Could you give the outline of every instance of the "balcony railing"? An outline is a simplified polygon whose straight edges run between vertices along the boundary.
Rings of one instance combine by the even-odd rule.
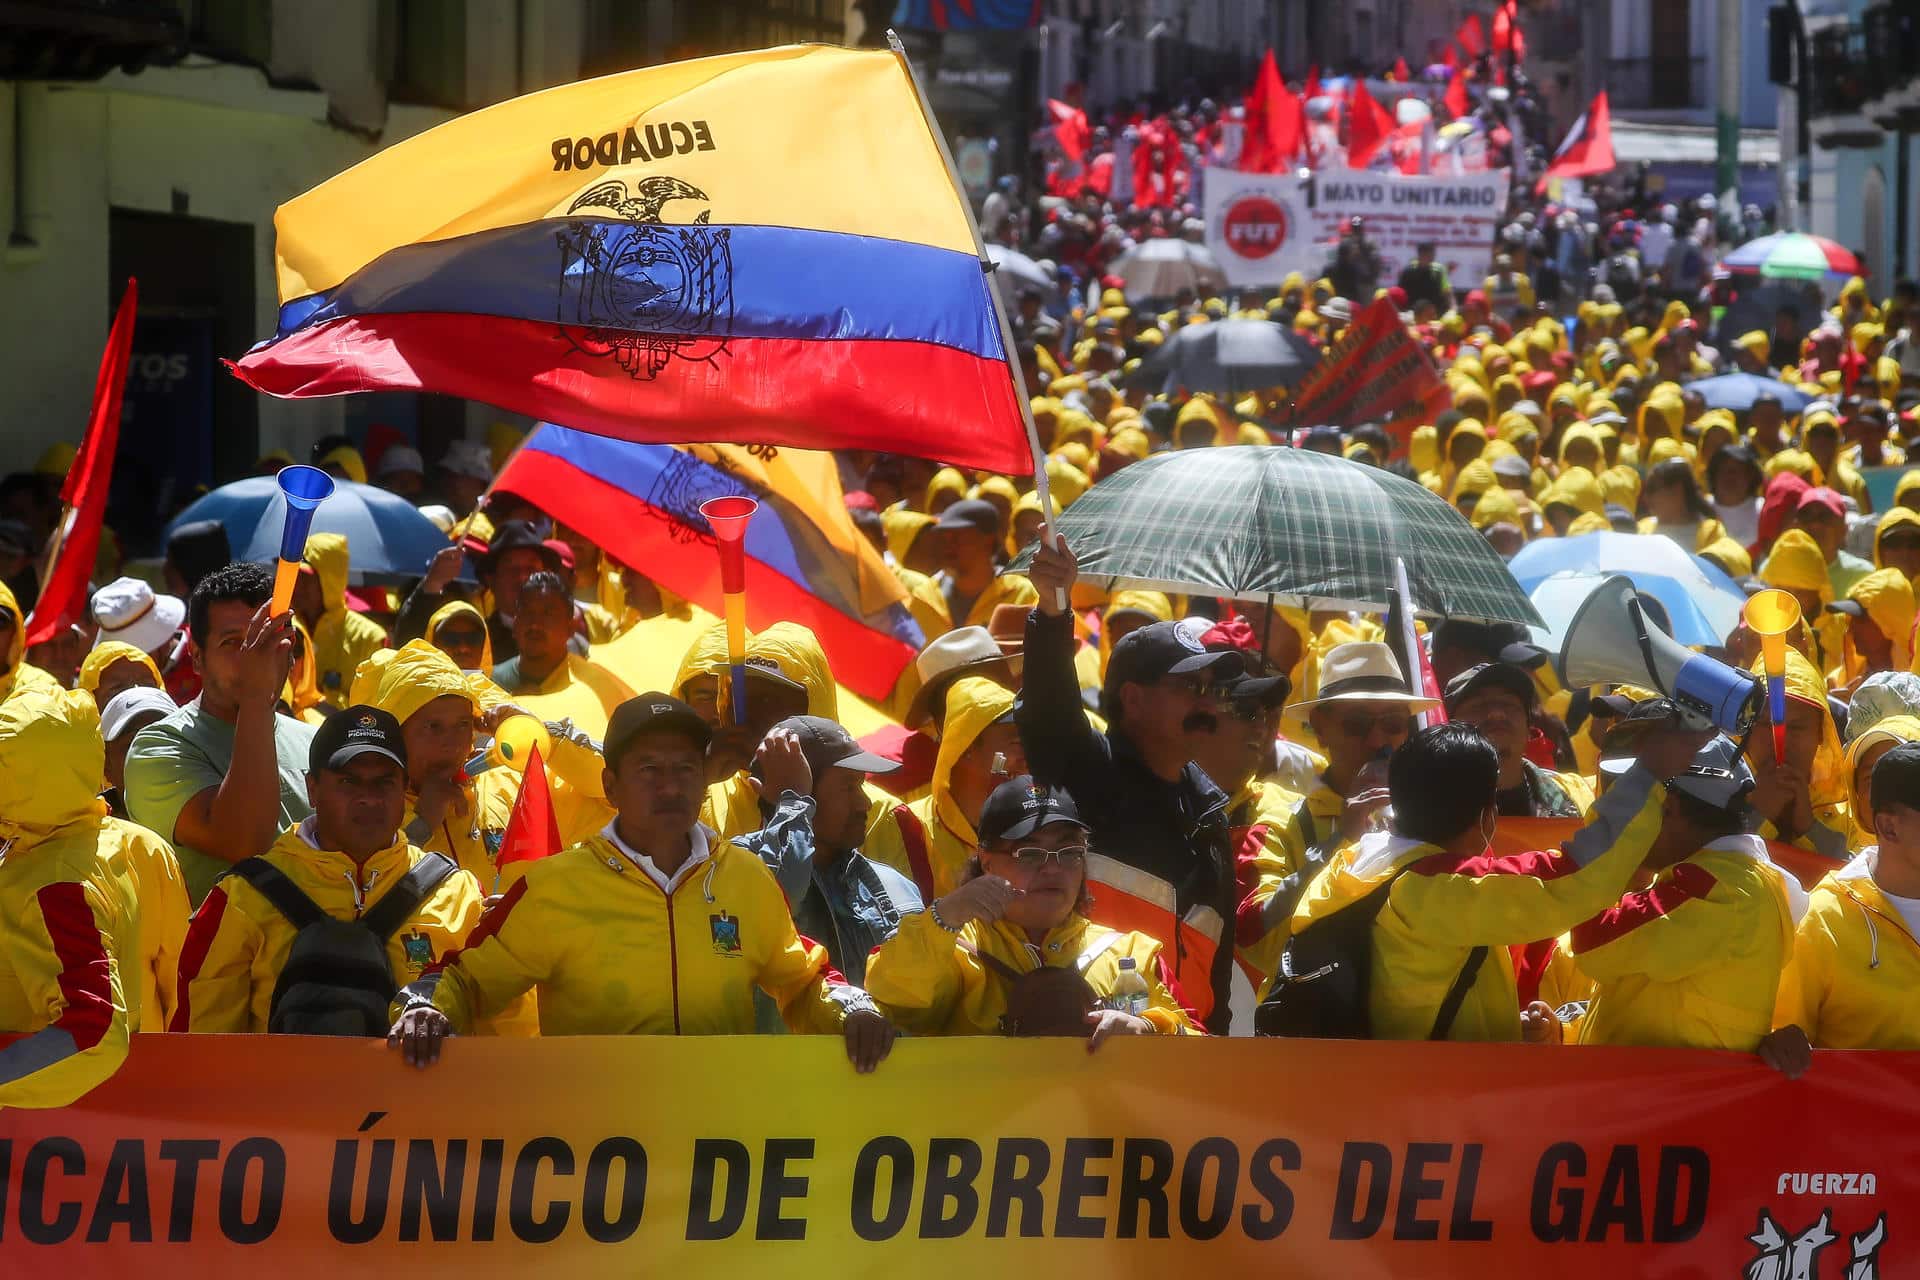
[[[1607,86],[1610,106],[1617,110],[1665,110],[1699,108],[1708,106],[1706,58],[1701,57],[1669,56],[1656,51],[1643,58],[1609,60]]]
[[[1809,114],[1813,117],[1858,115],[1876,94],[1878,77],[1867,58],[1865,29],[1857,22],[1826,26],[1809,34],[1808,69]]]

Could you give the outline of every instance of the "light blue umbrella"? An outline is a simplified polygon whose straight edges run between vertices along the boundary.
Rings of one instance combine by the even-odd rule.
[[[1799,414],[1813,398],[1801,389],[1779,380],[1744,372],[1733,372],[1688,383],[1686,389],[1699,392],[1709,409],[1725,409],[1740,413],[1749,412],[1761,393],[1771,393],[1778,400],[1786,414],[1790,416]]]
[[[1665,536],[1601,532],[1569,538],[1543,538],[1528,544],[1508,563],[1508,569],[1547,620],[1549,633],[1558,637],[1573,609],[1607,575],[1626,575],[1637,589],[1657,599],[1668,612],[1675,637],[1687,645],[1718,646],[1738,625],[1747,597],[1739,585],[1716,566],[1685,551]],[[1558,629],[1538,590],[1560,574],[1547,597],[1558,610],[1576,593]],[[1585,592],[1566,578],[1593,577]]]
[[[351,583],[412,579],[424,575],[431,557],[449,545],[447,536],[405,499],[375,486],[340,479],[334,492],[315,511],[310,533],[342,533],[348,540]],[[224,525],[236,560],[272,563],[277,556],[287,506],[274,476],[259,476],[237,481],[208,493],[177,515],[166,532],[192,521],[214,520]]]

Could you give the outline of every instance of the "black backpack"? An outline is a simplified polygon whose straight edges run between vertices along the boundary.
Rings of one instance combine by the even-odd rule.
[[[1370,1012],[1372,929],[1404,867],[1358,900],[1308,925],[1289,940],[1267,997],[1255,1011],[1255,1034],[1266,1036],[1351,1039],[1373,1039]],[[1442,1003],[1428,1039],[1444,1041],[1489,952],[1487,946],[1473,948]]]
[[[235,864],[233,871],[260,892],[297,930],[271,997],[268,1026],[269,1033],[341,1036],[384,1036],[390,1027],[389,1008],[397,990],[387,953],[387,943],[435,889],[458,869],[442,854],[427,852],[392,889],[358,920],[342,921],[327,914],[280,870],[259,856]]]

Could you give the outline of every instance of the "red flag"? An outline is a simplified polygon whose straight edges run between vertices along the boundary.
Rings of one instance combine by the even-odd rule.
[[[1245,135],[1238,167],[1243,172],[1279,173],[1292,165],[1299,153],[1305,132],[1304,107],[1300,100],[1288,90],[1281,79],[1271,49],[1264,56],[1252,93],[1247,96],[1245,107],[1246,122]]]
[[[1411,81],[1411,74],[1406,59],[1402,56],[1397,58],[1390,73],[1394,80],[1401,83],[1407,83]]]
[[[519,793],[515,800],[496,860],[496,868],[515,862],[537,860],[558,852],[561,847],[560,834],[543,761],[537,746],[531,748]]]
[[[1355,79],[1348,103],[1349,125],[1348,166],[1354,169],[1365,169],[1373,157],[1392,134],[1395,127],[1393,116],[1372,98],[1363,81]]]
[[[1492,49],[1499,54],[1510,54],[1513,62],[1524,61],[1526,54],[1526,45],[1524,35],[1519,28],[1517,9],[1517,0],[1505,0],[1495,12],[1492,29]]]
[[[1084,159],[1086,149],[1091,139],[1091,131],[1088,119],[1084,111],[1056,99],[1048,99],[1047,106],[1054,123],[1054,134],[1063,152],[1069,159],[1078,162]]]
[[[1467,89],[1464,74],[1457,68],[1451,77],[1443,99],[1443,104],[1454,119],[1461,119],[1471,114],[1472,106],[1470,96]]]
[[[1602,90],[1595,97],[1587,110],[1574,124],[1539,180],[1538,189],[1543,190],[1550,179],[1578,177],[1612,171],[1617,162],[1611,140],[1610,113],[1606,92]]]
[[[61,493],[64,517],[45,583],[26,625],[25,642],[29,646],[49,641],[63,626],[79,617],[86,604],[109,492],[120,427],[121,410],[137,309],[137,280],[130,278],[117,310],[98,371],[88,426]]]
[[[1479,57],[1487,48],[1482,23],[1478,14],[1469,14],[1462,22],[1455,32],[1454,39],[1469,60]]]
[[[1317,64],[1310,65],[1301,95],[1304,100],[1309,101],[1322,94]]]
[[[1440,59],[1441,63],[1451,69],[1457,69],[1459,65],[1458,57],[1454,46],[1450,41],[1444,49]]]

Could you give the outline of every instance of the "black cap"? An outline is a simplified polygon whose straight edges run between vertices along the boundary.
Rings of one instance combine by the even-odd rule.
[[[1254,676],[1244,674],[1236,679],[1223,682],[1223,695],[1232,702],[1252,702],[1270,708],[1279,706],[1285,702],[1291,691],[1290,679],[1285,675]]]
[[[1505,689],[1519,698],[1529,711],[1533,709],[1538,694],[1531,678],[1521,667],[1503,662],[1478,664],[1456,675],[1447,685],[1443,698],[1447,710],[1452,713],[1458,704],[1479,690],[1490,687]]]
[[[610,718],[602,753],[608,767],[617,770],[619,758],[629,746],[644,735],[663,732],[679,734],[692,740],[704,754],[711,740],[711,728],[698,712],[682,701],[663,692],[648,692],[619,704]]]
[[[1191,629],[1177,622],[1157,622],[1135,630],[1124,637],[1114,647],[1109,658],[1104,688],[1112,692],[1125,683],[1149,684],[1168,675],[1180,675],[1209,669],[1223,682],[1236,679],[1244,672],[1244,662],[1238,651],[1208,651]]]
[[[872,774],[888,774],[900,769],[900,763],[869,752],[839,723],[822,717],[803,715],[781,720],[770,732],[786,731],[795,734],[815,779],[828,768],[842,768]]]
[[[1070,823],[1085,830],[1087,826],[1071,797],[1065,790],[1037,784],[1030,775],[1020,775],[1001,784],[990,794],[982,808],[977,830],[982,843],[1027,838],[1043,827],[1058,822]]]
[[[336,713],[318,728],[310,744],[308,771],[312,773],[342,769],[354,759],[367,754],[381,755],[404,769],[407,764],[404,737],[399,721],[387,711],[368,705],[354,705]]]
[[[969,529],[998,536],[1000,527],[999,509],[985,499],[963,499],[953,503],[946,508],[932,527],[935,531]]]
[[[1869,803],[1872,810],[1881,811],[1897,806],[1920,809],[1920,756],[1920,743],[1900,743],[1882,755],[1874,766],[1869,783]]]
[[[1829,602],[1825,607],[1827,612],[1858,618],[1866,616],[1866,611],[1860,601],[1850,598]]]
[[[1540,665],[1548,656],[1546,651],[1531,643],[1530,633],[1525,626],[1515,623],[1483,622],[1459,619],[1447,619],[1434,632],[1433,645],[1435,650],[1450,647],[1462,648],[1477,654],[1486,662],[1502,662],[1529,670]]]
[[[189,590],[203,578],[232,561],[230,540],[224,525],[218,521],[209,519],[186,523],[175,528],[167,540],[165,556],[187,583]]]
[[[553,571],[560,572],[565,567],[556,552],[547,545],[533,525],[525,521],[507,521],[498,527],[489,541],[486,556],[489,563],[496,562],[500,556],[512,550],[523,549],[537,551]]]

